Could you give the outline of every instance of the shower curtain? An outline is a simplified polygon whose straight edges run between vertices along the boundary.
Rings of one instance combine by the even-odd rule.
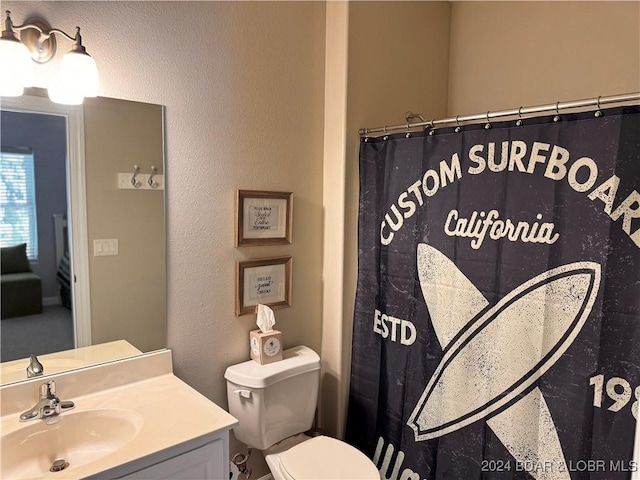
[[[360,141],[359,260],[346,440],[371,456],[383,478],[397,480],[447,480],[510,479],[525,480],[629,479],[637,466],[632,453],[640,390],[640,127],[640,107],[621,107],[599,111],[413,133],[404,133]]]

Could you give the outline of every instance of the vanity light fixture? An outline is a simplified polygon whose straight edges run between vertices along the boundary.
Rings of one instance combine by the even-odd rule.
[[[84,97],[94,97],[98,95],[99,86],[97,65],[82,44],[79,27],[76,27],[75,37],[70,35],[59,29],[52,28],[44,20],[36,18],[28,19],[24,24],[15,26],[12,21],[10,11],[6,11],[5,27],[0,38],[0,96],[21,96],[25,87],[33,86],[33,65],[29,59],[39,63],[47,63],[56,53],[56,39],[54,34],[60,35],[74,42],[70,51],[63,56],[57,77],[48,87],[49,98],[54,102],[70,105],[82,104]],[[19,39],[15,32],[20,32]]]

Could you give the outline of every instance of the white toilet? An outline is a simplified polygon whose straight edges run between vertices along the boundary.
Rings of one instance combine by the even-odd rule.
[[[380,480],[380,475],[374,463],[357,449],[339,440],[325,436],[308,437],[302,433],[311,429],[316,407],[320,376],[320,358],[313,350],[303,345],[283,351],[283,360],[264,365],[251,360],[228,367],[225,374],[230,413],[239,420],[239,425],[233,429],[236,438],[250,447],[261,450],[275,480]]]

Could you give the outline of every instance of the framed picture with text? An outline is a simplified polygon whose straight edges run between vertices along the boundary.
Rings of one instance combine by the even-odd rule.
[[[236,233],[236,247],[248,246],[291,244],[292,235],[292,222],[293,194],[289,192],[277,192],[242,190],[237,190]]]
[[[254,313],[258,304],[266,305],[273,309],[278,309],[291,306],[292,274],[292,257],[277,257],[237,262],[236,281],[236,316]]]

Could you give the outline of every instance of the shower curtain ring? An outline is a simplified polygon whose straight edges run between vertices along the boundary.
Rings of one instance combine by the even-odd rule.
[[[594,116],[598,118],[602,115],[600,102],[601,96],[598,96],[597,101],[597,110],[594,114]]]
[[[523,107],[521,105],[518,110],[518,114],[519,118],[516,122],[516,126],[520,126],[523,124],[521,111]]]
[[[486,116],[487,123],[485,125],[485,129],[490,129],[492,127],[490,122],[489,115],[490,111],[487,111]]]
[[[560,104],[559,100],[556,104],[556,114],[553,119],[554,122],[556,122],[560,121],[559,102]]]
[[[459,115],[456,115],[455,119],[457,126],[455,129],[455,132],[458,133],[459,133],[461,129],[459,121]]]
[[[432,119],[429,123],[429,129],[430,127],[429,134],[430,135],[434,135],[435,131],[435,127],[434,120],[436,119]]]

